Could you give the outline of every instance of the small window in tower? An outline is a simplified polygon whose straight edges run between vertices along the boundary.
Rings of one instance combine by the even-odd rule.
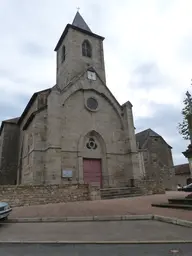
[[[91,45],[88,40],[85,40],[82,45],[82,55],[86,57],[90,57],[91,59],[92,55],[92,49]]]
[[[61,61],[64,62],[65,58],[65,46],[62,46],[62,52]]]

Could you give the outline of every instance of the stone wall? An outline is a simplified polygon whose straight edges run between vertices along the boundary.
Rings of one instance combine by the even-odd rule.
[[[70,202],[81,201],[96,200],[100,200],[101,198],[100,188],[97,186],[92,186],[84,184],[65,184],[61,185],[19,185],[15,186],[13,185],[5,186],[0,186],[0,201],[8,202],[12,207],[35,205],[54,203]],[[152,180],[135,180],[135,187],[139,188],[142,194],[146,195],[153,194],[159,194],[166,193],[162,183],[157,183]]]
[[[94,187],[91,191],[88,185],[81,185],[76,185],[34,185],[30,185],[8,186],[0,186],[0,201],[4,201],[9,203],[13,207],[28,205],[35,205],[53,203],[70,202],[91,200],[90,194],[93,193],[94,195]]]
[[[96,186],[89,186],[89,200],[100,200],[101,198],[101,194],[100,187]]]
[[[165,188],[163,182],[159,181],[159,182],[152,180],[136,180],[135,182],[135,186],[140,188],[142,193],[145,195],[156,194],[164,194],[165,192]]]
[[[162,180],[166,189],[175,189],[176,187],[175,176],[174,172],[172,154],[171,149],[161,137],[157,138],[158,137],[149,137],[145,146],[145,151],[143,152],[145,165],[146,177],[147,180],[153,180],[157,181]]]
[[[1,137],[1,152],[0,159],[1,157],[0,170],[0,184],[3,185],[15,185],[17,180],[17,166],[18,160],[19,132],[19,128],[16,124],[10,123],[8,123],[8,122],[4,124],[4,126]]]

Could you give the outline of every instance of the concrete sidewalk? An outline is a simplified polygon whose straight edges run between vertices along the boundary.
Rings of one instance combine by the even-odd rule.
[[[65,241],[72,242],[76,241],[80,242],[111,241],[119,242],[130,241],[161,241],[165,242],[170,241],[192,241],[191,235],[192,233],[192,228],[183,227],[153,220],[143,220],[135,221],[100,221],[74,222],[52,223],[20,223],[0,224],[0,242],[6,242],[21,241],[25,242],[29,241],[44,242],[42,241],[49,242]]]
[[[74,256],[72,255],[81,256],[113,256],[122,255],[120,256],[134,255],[139,256],[148,255],[163,256],[167,255],[171,255],[180,256],[178,255],[187,256],[191,256],[192,244],[131,244],[72,244],[56,244],[7,244],[1,245],[0,250],[0,255],[7,256],[19,256],[23,255],[28,256],[32,255],[37,256],[51,256],[55,255],[60,256],[67,255]]]
[[[169,209],[153,207],[150,205],[153,203],[166,202],[168,198],[183,197],[190,193],[174,191],[176,192],[168,192],[162,195],[154,195],[137,197],[129,198],[108,200],[90,201],[79,202],[63,203],[45,205],[29,206],[14,208],[10,218],[41,217],[39,218],[48,217],[65,217],[72,216],[76,217],[83,216],[98,216],[121,215],[144,215],[146,214],[159,215],[192,221],[192,213],[191,211],[176,209]]]

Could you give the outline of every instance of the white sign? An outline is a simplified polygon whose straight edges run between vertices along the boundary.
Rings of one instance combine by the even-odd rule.
[[[72,170],[62,170],[62,177],[67,178],[72,178],[73,172]]]

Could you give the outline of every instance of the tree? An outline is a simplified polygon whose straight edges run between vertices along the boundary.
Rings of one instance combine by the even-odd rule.
[[[192,98],[190,94],[189,95],[189,99],[186,95],[186,98],[183,100],[184,106],[181,112],[181,113],[183,117],[183,122],[178,124],[178,128],[179,132],[185,140],[189,140],[190,138],[189,128],[188,123],[187,116],[189,115],[190,111],[190,105],[189,101],[190,102],[192,103]]]

